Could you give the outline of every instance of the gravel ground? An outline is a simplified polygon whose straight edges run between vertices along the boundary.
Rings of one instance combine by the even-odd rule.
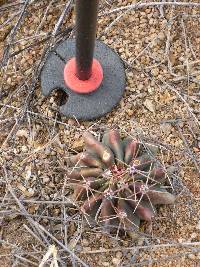
[[[122,58],[126,67],[127,85],[123,98],[117,107],[105,117],[91,122],[81,122],[63,117],[58,112],[61,98],[65,97],[59,90],[48,98],[43,97],[40,90],[39,75],[47,54],[54,45],[61,40],[74,35],[74,17],[73,4],[68,6],[68,1],[48,0],[4,1],[0,0],[0,82],[1,86],[0,97],[0,163],[0,196],[1,202],[0,215],[0,266],[51,266],[80,266],[200,266],[200,185],[199,181],[200,167],[200,64],[200,1],[186,1],[172,4],[161,1],[163,5],[151,1],[119,0],[101,0],[100,4],[98,38],[114,49]],[[66,168],[65,162],[69,155],[81,151],[83,144],[82,133],[88,129],[99,136],[108,128],[118,128],[124,136],[130,135],[161,147],[160,159],[165,166],[175,166],[176,172],[172,178],[172,188],[178,197],[175,206],[161,207],[150,234],[143,234],[135,244],[128,236],[121,234],[120,238],[106,234],[99,227],[90,229],[77,211],[69,205],[69,197],[71,190],[65,178]]]

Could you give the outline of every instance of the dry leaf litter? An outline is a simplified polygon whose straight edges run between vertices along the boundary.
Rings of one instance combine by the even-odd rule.
[[[59,91],[47,99],[41,95],[39,80],[40,70],[51,47],[61,40],[74,36],[74,17],[73,4],[68,5],[67,1],[33,1],[0,1],[0,64],[1,68],[0,79],[1,89],[0,93],[1,125],[0,138],[1,148],[0,157],[1,167],[0,190],[1,194],[0,266],[67,266],[149,266],[199,266],[200,258],[200,207],[199,203],[200,145],[199,123],[200,113],[200,71],[199,67],[200,59],[200,6],[192,6],[193,1],[182,1],[188,5],[149,5],[154,2],[141,2],[130,0],[100,1],[99,24],[97,37],[115,50],[122,58],[126,67],[127,85],[123,99],[112,112],[99,120],[91,122],[80,122],[60,116],[59,111],[60,98],[66,97]],[[78,210],[72,206],[68,197],[72,193],[64,174],[67,170],[65,163],[72,153],[81,152],[84,144],[82,136],[87,129],[99,138],[107,128],[118,128],[122,136],[131,136],[159,146],[161,151],[159,159],[166,167],[172,166],[176,169],[171,185],[177,197],[175,205],[160,208],[151,233],[142,235],[136,244],[126,234],[119,239],[104,232],[99,228],[88,228]],[[127,6],[136,4],[132,9]],[[146,3],[141,8],[140,3]]]

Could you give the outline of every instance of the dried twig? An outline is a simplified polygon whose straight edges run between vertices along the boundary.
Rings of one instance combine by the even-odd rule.
[[[111,11],[101,13],[100,16],[108,15],[111,14],[116,13],[122,11],[129,10],[129,11],[133,10],[138,9],[149,7],[158,7],[163,6],[161,7],[167,6],[171,6],[188,7],[194,7],[198,8],[200,7],[200,3],[186,2],[171,2],[173,1],[166,2],[162,1],[164,2],[157,2],[139,3],[138,5],[138,3],[125,6],[124,6],[110,10]]]
[[[82,259],[75,255],[77,250],[83,258],[93,258],[95,254],[123,252],[134,252],[134,256],[130,264],[137,266],[156,264],[161,265],[161,261],[173,260],[191,253],[199,253],[199,242],[185,242],[179,243],[174,240],[174,236],[170,239],[165,238],[165,230],[159,228],[159,233],[153,236],[149,234],[141,235],[145,245],[126,247],[121,246],[110,249],[83,250],[81,237],[99,233],[110,241],[117,244],[118,240],[101,227],[92,228],[92,231],[85,227],[84,220],[78,213],[79,207],[75,206],[68,197],[70,184],[64,175],[67,169],[66,162],[71,152],[76,152],[71,143],[67,138],[72,135],[81,134],[83,130],[92,131],[98,138],[107,128],[107,118],[86,124],[78,121],[65,120],[60,116],[56,106],[48,110],[52,113],[46,112],[46,105],[45,100],[39,94],[38,81],[45,61],[53,47],[61,40],[73,35],[73,26],[71,20],[72,0],[64,1],[55,0],[49,1],[42,1],[31,0],[27,1],[15,1],[0,7],[0,13],[3,18],[0,28],[5,40],[4,44],[0,44],[0,56],[2,71],[0,75],[1,91],[0,95],[1,121],[2,147],[0,151],[2,168],[0,179],[1,190],[0,203],[1,227],[4,231],[4,224],[13,224],[22,217],[28,221],[21,226],[23,233],[35,241],[27,252],[23,247],[23,240],[16,239],[16,244],[10,242],[2,230],[0,243],[9,248],[9,253],[5,252],[1,257],[11,258],[13,266],[40,266],[51,265],[65,267],[68,260],[73,267],[82,264]],[[130,122],[130,128],[123,128],[120,123],[116,126],[127,136],[135,136],[143,143],[147,142],[157,144],[161,150],[161,155],[163,166],[166,156],[178,170],[190,162],[189,168],[199,170],[198,150],[199,134],[196,129],[199,125],[199,110],[192,108],[199,103],[197,88],[199,84],[199,62],[198,53],[194,44],[195,39],[186,22],[190,20],[197,21],[200,17],[199,12],[200,3],[190,1],[142,1],[129,5],[116,7],[116,2],[106,0],[101,2],[101,9],[99,17],[112,20],[110,24],[105,26],[99,36],[116,29],[115,25],[122,19],[131,15],[132,10],[140,16],[140,11],[146,11],[158,14],[158,20],[156,26],[152,28],[156,32],[151,41],[146,35],[141,41],[145,40],[134,57],[127,56],[125,64],[127,68],[127,72],[132,74],[130,81],[135,79],[135,75],[142,75],[153,89],[158,88],[163,93],[167,89],[175,94],[174,101],[178,97],[188,112],[185,116],[173,113],[165,113],[161,120],[155,122],[159,128],[160,123],[171,124],[176,132],[183,141],[183,148],[176,148],[165,140],[157,140],[157,135],[149,137],[145,134],[152,130],[141,126],[140,121],[141,117],[134,116]],[[182,198],[187,199],[184,204],[189,216],[198,216],[193,202],[199,199],[189,189],[176,172],[168,182],[176,192],[179,206]],[[171,57],[174,47],[174,40],[181,38],[182,42],[182,59],[175,64]],[[160,61],[152,53],[154,43],[159,40],[159,33],[167,33],[162,40],[162,47],[159,51],[164,55]],[[32,8],[38,12],[33,32],[20,33],[28,26],[24,24],[25,19],[32,21]],[[29,70],[21,70],[21,62],[29,52],[35,52],[33,66],[28,66]],[[154,255],[154,250],[165,250],[169,248],[177,249],[179,253],[172,254],[165,257]],[[34,188],[34,196],[29,199],[24,195],[18,196],[18,184],[27,191]],[[128,89],[121,107],[122,114],[129,107],[133,107],[135,103],[127,103],[127,95],[132,93]],[[167,72],[167,77],[152,76],[151,71],[155,68],[163,69]],[[22,79],[13,86],[12,82],[6,85],[7,76],[17,77],[22,71]],[[194,143],[196,151],[193,150],[185,135],[188,131],[182,129],[182,124],[186,124],[190,137]],[[154,227],[160,226],[160,222],[170,219],[165,215],[155,220]],[[146,89],[140,103],[136,108],[138,113],[142,108],[142,101],[149,96]],[[141,64],[139,60],[147,55],[150,59],[149,64]],[[177,219],[176,205],[172,210],[171,220]],[[148,260],[140,259],[140,250],[148,256]],[[177,22],[182,30],[180,36],[176,31]],[[24,143],[28,150],[24,153],[20,150]],[[130,42],[130,50],[137,40],[133,38]],[[140,101],[140,94],[136,94],[135,102]],[[20,136],[20,130],[27,132],[25,136]],[[191,93],[190,88],[191,82],[195,88]],[[183,87],[188,85],[188,93]],[[43,102],[40,107],[36,101]],[[170,112],[171,106],[167,104],[167,108]],[[51,151],[56,152],[52,158]],[[124,29],[127,21],[124,19]],[[179,158],[175,157],[174,153],[178,154]],[[120,264],[124,266],[123,258]],[[83,267],[87,265],[83,260]],[[41,132],[40,127],[45,128]],[[47,178],[47,182],[42,182]],[[56,248],[51,245],[56,244]]]

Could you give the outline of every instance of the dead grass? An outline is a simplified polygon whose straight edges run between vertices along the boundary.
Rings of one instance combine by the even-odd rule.
[[[37,1],[31,0],[0,1],[0,121],[0,160],[1,164],[0,189],[0,220],[1,224],[0,235],[0,262],[1,266],[134,266],[199,266],[200,256],[200,207],[199,203],[200,145],[200,95],[199,91],[200,77],[200,37],[199,30],[200,10],[198,1],[184,1],[180,3],[129,1],[130,0],[101,1],[99,20],[98,37],[118,52],[124,61],[127,75],[127,87],[123,98],[117,107],[109,114],[100,120],[91,122],[80,122],[60,116],[58,93],[47,99],[41,96],[39,78],[42,67],[51,48],[62,39],[73,35],[73,2],[48,0]],[[134,245],[128,236],[122,236],[118,239],[103,232],[99,227],[90,229],[77,210],[71,204],[69,197],[71,189],[65,176],[65,161],[72,153],[79,152],[83,146],[82,133],[88,130],[100,135],[106,128],[118,127],[122,134],[135,136],[145,141],[159,145],[164,153],[160,158],[165,166],[174,165],[177,171],[172,180],[174,191],[177,195],[177,204],[172,207],[162,207],[154,224],[152,235],[142,235],[139,243]]]

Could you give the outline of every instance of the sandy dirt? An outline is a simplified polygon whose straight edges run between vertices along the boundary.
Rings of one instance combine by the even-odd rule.
[[[74,12],[73,5],[66,11],[66,15],[62,18],[63,11],[67,5],[67,0],[16,1],[0,1],[0,167],[0,266],[10,267],[15,266],[53,266],[119,266],[123,267],[146,266],[163,266],[200,267],[200,181],[200,71],[200,6],[193,6],[200,1],[183,1],[184,5],[152,5],[156,1],[106,0],[100,1],[99,21],[97,37],[115,50],[123,59],[126,70],[127,84],[124,96],[116,108],[103,118],[90,122],[82,122],[60,116],[59,105],[64,96],[59,90],[47,98],[42,96],[39,79],[42,66],[51,47],[65,38],[74,37]],[[159,146],[161,150],[159,158],[165,167],[173,166],[176,170],[171,179],[171,189],[176,196],[176,205],[160,207],[150,234],[142,234],[137,243],[122,232],[119,237],[107,234],[97,227],[90,228],[79,211],[69,206],[69,199],[72,189],[67,183],[65,161],[71,155],[83,150],[83,133],[88,130],[100,137],[105,129],[118,128],[123,136],[131,136]]]

